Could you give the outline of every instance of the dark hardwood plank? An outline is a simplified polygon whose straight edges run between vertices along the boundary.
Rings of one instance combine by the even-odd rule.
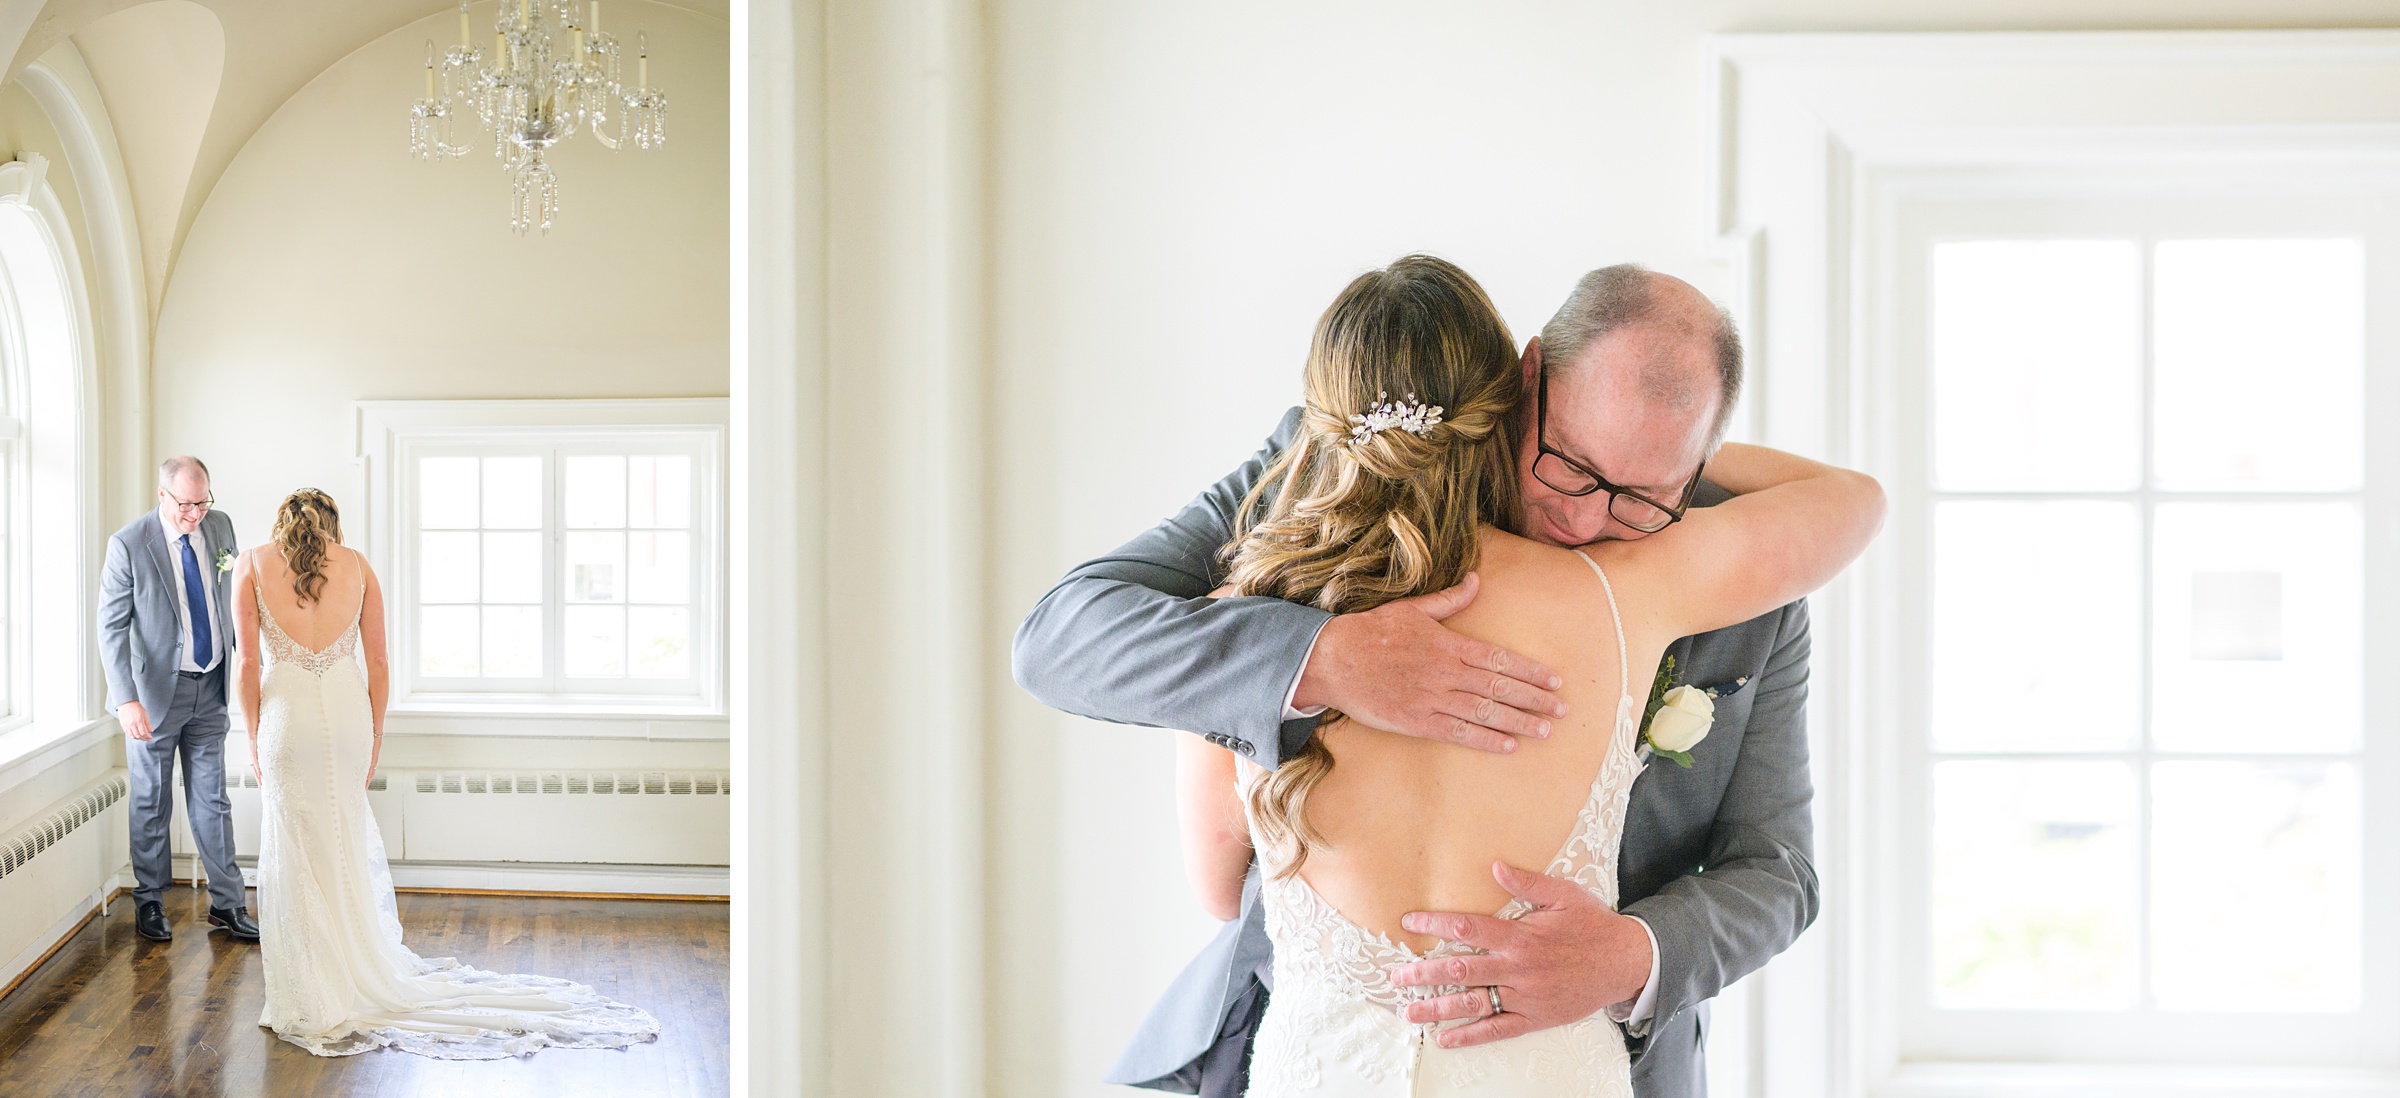
[[[479,968],[571,978],[651,1011],[663,1024],[658,1041],[622,1050],[552,1049],[514,1060],[449,1062],[386,1050],[342,1058],[316,1058],[256,1025],[263,1005],[257,947],[205,932],[206,894],[178,887],[166,899],[175,941],[155,944],[134,934],[130,898],[119,897],[107,916],[90,920],[0,1003],[0,1096],[350,1096],[474,1095],[478,1098],[556,1098],[561,1095],[723,1095],[729,1093],[729,908],[713,902],[402,893],[398,903],[408,945],[423,956],[456,957]]]

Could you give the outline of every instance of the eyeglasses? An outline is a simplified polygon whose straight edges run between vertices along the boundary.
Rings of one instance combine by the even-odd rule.
[[[1703,462],[1678,494],[1678,504],[1663,503],[1611,483],[1592,470],[1549,446],[1546,441],[1547,369],[1537,368],[1537,455],[1533,468],[1534,475],[1547,487],[1569,497],[1582,497],[1604,489],[1609,492],[1607,507],[1610,515],[1625,526],[1643,533],[1656,533],[1684,516],[1707,463]]]
[[[203,500],[194,502],[182,500],[171,492],[165,492],[166,498],[173,502],[177,511],[186,513],[195,512],[205,512],[212,508],[214,504],[213,492]]]

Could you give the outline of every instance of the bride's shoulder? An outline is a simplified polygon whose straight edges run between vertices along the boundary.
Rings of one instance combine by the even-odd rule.
[[[1482,589],[1477,602],[1522,603],[1527,611],[1542,608],[1580,614],[1587,597],[1598,600],[1601,591],[1590,567],[1575,551],[1552,546],[1486,526],[1481,533],[1477,569]]]
[[[343,559],[363,577],[372,577],[376,574],[371,563],[363,551],[344,545],[335,546],[343,555]]]
[[[1478,571],[1488,578],[1521,575],[1532,580],[1548,580],[1573,572],[1588,573],[1588,566],[1582,562],[1574,551],[1542,543],[1486,525],[1480,532]]]

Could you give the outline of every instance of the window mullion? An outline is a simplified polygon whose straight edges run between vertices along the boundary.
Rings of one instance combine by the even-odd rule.
[[[2138,547],[2140,588],[2137,596],[2140,698],[2138,703],[2136,849],[2137,864],[2135,969],[2138,982],[2134,1010],[2137,1015],[2155,1015],[2152,969],[2155,960],[2152,937],[2154,799],[2153,794],[2156,639],[2153,633],[2156,609],[2156,510],[2155,429],[2156,405],[2155,270],[2156,240],[2145,233],[2141,245],[2139,299],[2141,314],[2139,333],[2141,388],[2138,507],[2140,512]]]
[[[546,451],[544,515],[545,569],[543,579],[545,691],[555,697],[564,690],[564,602],[565,571],[563,555],[564,533],[564,447],[554,445]]]

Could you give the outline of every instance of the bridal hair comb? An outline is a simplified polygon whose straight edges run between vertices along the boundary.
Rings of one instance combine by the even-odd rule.
[[[1351,415],[1350,444],[1362,445],[1384,430],[1398,429],[1421,435],[1442,422],[1443,407],[1423,404],[1412,392],[1401,402],[1388,401],[1388,392],[1379,392],[1377,402],[1370,404],[1366,413]]]

